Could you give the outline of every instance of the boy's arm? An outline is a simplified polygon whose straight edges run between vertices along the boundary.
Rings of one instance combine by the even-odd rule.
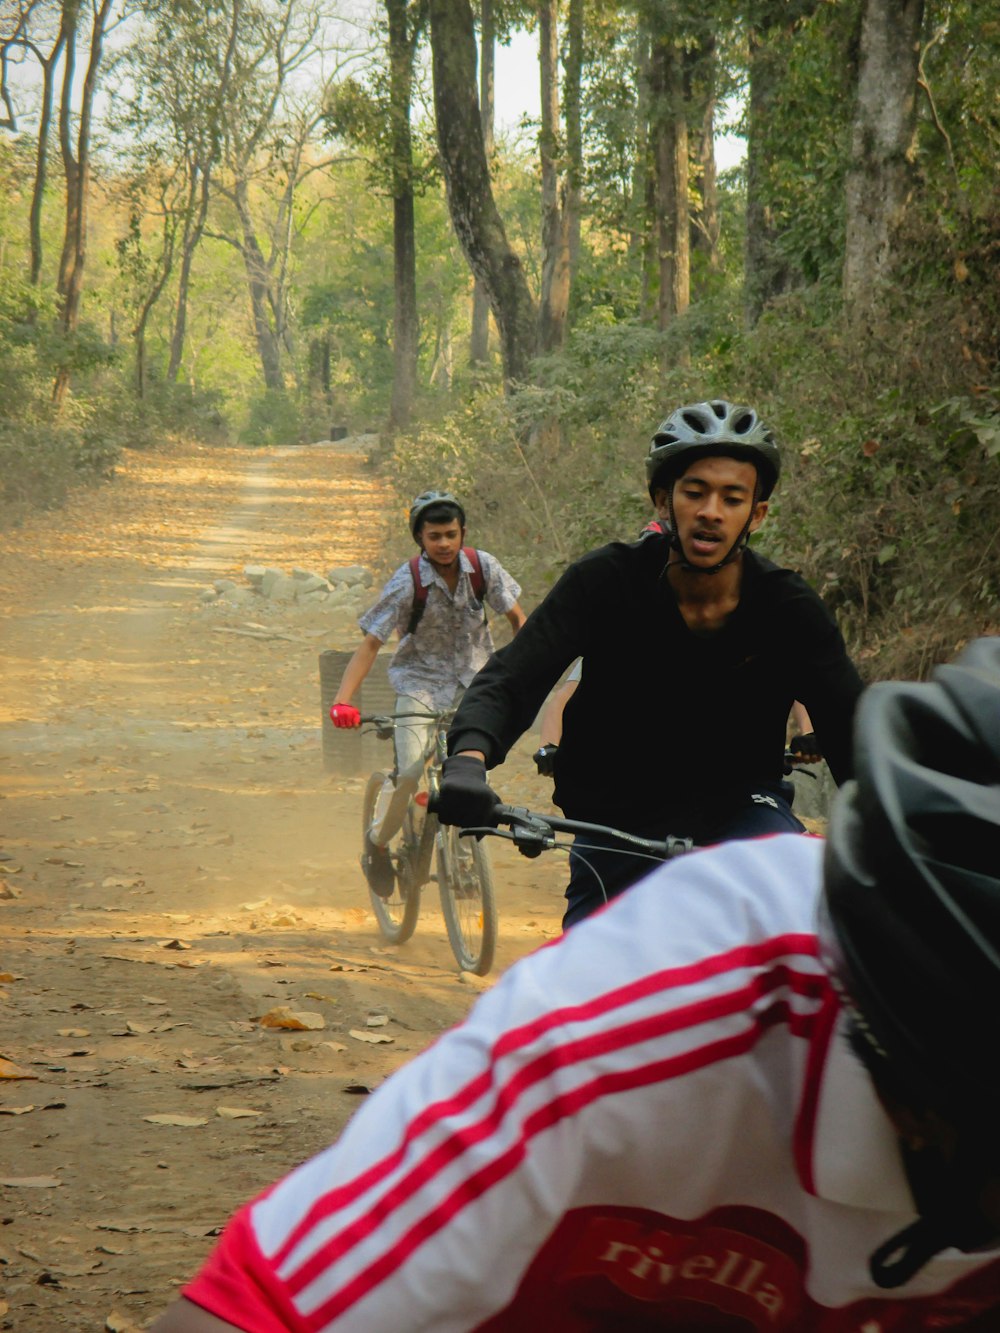
[[[504,613],[512,628],[513,633],[516,634],[527,618],[519,603],[516,602],[512,608]]]
[[[333,704],[349,704],[370,670],[383,643],[375,634],[367,633],[346,667]]]
[[[569,679],[554,693],[543,711],[540,727],[540,742],[542,746],[559,744],[561,739],[563,714],[566,705],[579,685],[579,679]]]

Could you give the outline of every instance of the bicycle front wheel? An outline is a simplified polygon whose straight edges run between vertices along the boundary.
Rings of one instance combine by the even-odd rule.
[[[473,837],[459,838],[458,829],[453,826],[440,826],[437,847],[438,877],[442,909],[452,950],[461,969],[480,975],[487,975],[493,963],[497,936],[497,917],[492,869],[487,851],[481,842]]]
[[[369,887],[370,903],[381,934],[391,944],[403,943],[411,937],[416,927],[420,905],[420,886],[413,883],[412,860],[408,839],[412,826],[408,816],[399,834],[392,840],[389,849],[395,875],[395,884],[391,896],[383,897]],[[390,775],[376,770],[369,777],[364,796],[362,816],[363,856],[368,832],[377,815],[381,815],[394,790]]]

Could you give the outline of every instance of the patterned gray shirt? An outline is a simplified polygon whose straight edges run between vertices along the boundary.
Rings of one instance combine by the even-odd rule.
[[[396,631],[401,639],[389,665],[388,678],[396,693],[410,695],[432,710],[444,710],[452,705],[459,687],[466,687],[493,651],[493,642],[483,609],[471,588],[471,563],[462,551],[459,558],[462,571],[454,595],[423,553],[419,563],[420,577],[429,594],[415,634],[406,633],[413,607],[413,582],[408,561],[399,567],[387,582],[377,603],[359,618],[360,629],[386,643]],[[490,553],[478,552],[485,586],[485,603],[502,615],[514,608],[522,589]]]

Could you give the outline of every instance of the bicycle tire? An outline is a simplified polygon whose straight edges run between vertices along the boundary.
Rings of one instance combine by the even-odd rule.
[[[455,826],[441,826],[437,848],[438,875],[441,904],[451,948],[461,969],[482,976],[488,973],[494,961],[498,925],[492,869],[488,853],[480,841],[472,837],[460,839]]]
[[[420,907],[420,885],[413,886],[410,870],[411,862],[407,849],[407,819],[403,828],[390,843],[389,849],[396,875],[396,884],[392,897],[384,898],[368,888],[370,902],[380,933],[387,942],[397,944],[407,941],[415,931]],[[390,775],[376,770],[369,776],[364,795],[362,814],[362,844],[364,849],[365,838],[373,819],[377,799]]]

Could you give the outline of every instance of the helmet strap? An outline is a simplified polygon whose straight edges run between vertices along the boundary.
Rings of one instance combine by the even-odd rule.
[[[953,1246],[966,1253],[996,1242],[996,1229],[983,1214],[978,1200],[984,1174],[981,1157],[961,1146],[954,1160],[949,1162],[935,1149],[912,1150],[901,1144],[901,1150],[910,1186],[919,1214],[917,1220],[879,1246],[870,1257],[869,1267],[873,1280],[882,1289],[892,1289],[904,1285],[940,1251]]]

